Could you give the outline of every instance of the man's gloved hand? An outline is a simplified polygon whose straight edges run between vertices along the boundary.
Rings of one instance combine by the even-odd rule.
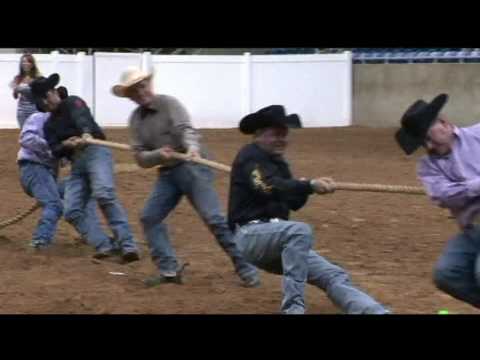
[[[89,140],[93,139],[93,136],[89,133],[83,133],[82,135],[82,139],[85,140]]]
[[[335,182],[330,178],[326,177],[322,177],[320,178],[316,178],[311,180],[310,183],[314,192],[318,194],[322,194],[333,193],[335,190]]]
[[[169,145],[165,145],[158,149],[154,150],[154,151],[161,161],[166,161],[172,159],[172,156],[173,150]]]
[[[75,148],[77,145],[78,147],[79,142],[83,142],[83,141],[80,137],[76,136],[74,136],[62,141],[62,145],[69,148]]]
[[[64,168],[70,164],[70,162],[67,158],[63,157],[59,160],[59,164],[60,168]]]
[[[92,135],[89,133],[83,133],[81,137],[76,141],[76,147],[81,148],[83,148],[89,145],[90,144],[86,141],[89,140],[94,139]]]
[[[190,160],[194,158],[200,158],[200,154],[198,150],[191,148],[187,151],[186,156],[187,154],[187,160]]]

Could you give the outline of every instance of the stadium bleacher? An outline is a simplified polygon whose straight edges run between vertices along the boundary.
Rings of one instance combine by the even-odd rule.
[[[347,51],[351,51],[354,63],[362,64],[401,63],[480,63],[480,48],[273,48],[266,53],[271,54],[281,55],[294,54],[334,53]]]
[[[352,51],[354,63],[372,64],[381,63],[475,63],[480,62],[480,48],[353,48]]]

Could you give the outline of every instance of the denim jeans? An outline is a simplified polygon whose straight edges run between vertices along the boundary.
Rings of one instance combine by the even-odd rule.
[[[354,286],[345,270],[329,262],[312,249],[314,240],[312,231],[309,225],[301,222],[279,220],[275,222],[248,224],[237,228],[235,235],[235,241],[247,260],[265,271],[276,274],[283,274],[283,300],[281,306],[281,312],[288,314],[303,314],[305,310],[304,294],[305,282],[314,285],[326,292],[331,301],[347,314],[383,314],[389,312],[371,297]]]
[[[112,249],[112,244],[104,232],[97,232],[86,219],[85,213],[88,200],[93,197],[98,204],[112,231],[117,246],[125,253],[138,251],[136,243],[129,225],[126,212],[120,203],[115,193],[113,161],[111,150],[105,147],[94,145],[90,145],[75,154],[72,164],[70,177],[65,184],[65,219],[73,225],[82,235],[86,233],[86,237],[97,247],[97,251],[106,251]]]
[[[109,236],[105,233],[99,220],[99,216],[97,210],[97,202],[94,197],[90,196],[87,202],[84,213],[85,218],[85,222],[75,222],[81,225],[78,229],[73,225],[77,231],[88,244],[99,251],[110,250],[111,246],[106,245],[110,240]],[[63,201],[64,198],[66,182],[71,178],[68,176],[58,182],[59,193]],[[86,224],[86,228],[82,227],[83,224]],[[110,245],[114,246],[114,244]]]
[[[233,241],[233,236],[228,226],[226,219],[221,210],[220,200],[213,186],[214,176],[212,169],[202,165],[190,163],[183,163],[171,169],[162,170],[146,203],[142,213],[141,220],[146,238],[149,245],[152,259],[157,266],[161,273],[174,272],[177,268],[177,261],[175,252],[171,244],[167,226],[163,221],[177,205],[181,199],[185,195],[216,239],[218,243],[231,259],[237,273],[240,277],[254,275],[257,271],[255,267],[247,263]]]
[[[450,239],[447,244],[435,267],[434,274],[434,282],[437,288],[452,296],[457,299],[464,301],[475,307],[480,308],[480,228],[479,226],[467,229]]]
[[[36,229],[33,234],[32,245],[37,246],[49,246],[53,241],[57,227],[58,222],[62,215],[63,207],[57,186],[55,171],[47,166],[32,162],[24,162],[19,165],[20,173],[20,181],[23,188],[26,193],[37,200],[41,205],[42,209],[42,213],[37,225]]]

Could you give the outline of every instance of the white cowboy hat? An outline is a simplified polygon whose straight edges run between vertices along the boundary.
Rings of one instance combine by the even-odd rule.
[[[119,97],[127,97],[126,94],[127,89],[143,80],[147,79],[151,79],[153,77],[153,73],[150,73],[143,71],[136,67],[128,67],[122,74],[120,78],[120,84],[113,86],[111,90],[113,94]]]

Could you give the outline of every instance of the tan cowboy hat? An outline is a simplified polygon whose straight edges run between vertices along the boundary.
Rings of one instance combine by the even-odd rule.
[[[128,67],[122,74],[120,80],[120,84],[113,86],[111,90],[113,94],[119,97],[127,97],[126,94],[127,89],[143,80],[147,79],[151,79],[153,77],[153,73],[150,73],[143,71],[136,67]]]

